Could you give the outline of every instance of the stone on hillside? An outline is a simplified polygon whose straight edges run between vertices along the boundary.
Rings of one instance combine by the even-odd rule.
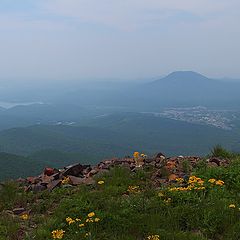
[[[92,169],[93,168],[89,165],[86,165],[84,170],[82,172],[84,176],[88,174]]]
[[[173,160],[169,160],[166,165],[167,169],[171,171],[172,170],[175,168],[176,168],[176,163],[175,159]]]
[[[110,170],[110,166],[111,164],[100,163],[98,166],[99,170],[100,169]]]
[[[84,178],[77,177],[69,175],[70,176],[68,176],[72,185],[79,185],[83,183]]]
[[[160,152],[154,157],[157,158],[165,159],[166,157],[163,153]]]
[[[60,174],[62,173],[58,172],[54,174],[51,176],[54,180],[56,180],[60,178]]]
[[[85,176],[90,177],[98,173],[98,170],[97,169],[93,169]]]
[[[209,159],[208,162],[213,162],[217,164],[219,166],[223,166],[229,163],[229,160],[224,159],[215,157],[213,157]]]
[[[131,169],[131,165],[129,163],[125,162],[123,162],[122,164],[121,162],[121,167],[123,167],[127,169]]]
[[[75,165],[71,165],[65,168],[66,169],[62,172],[63,176],[71,175],[74,176],[78,177],[83,175],[83,170],[87,167],[80,164],[73,164]]]
[[[43,191],[47,189],[47,187],[41,184],[34,184],[33,186],[32,184],[29,190],[33,191],[35,193]]]
[[[218,167],[219,165],[217,163],[213,162],[208,162],[207,166],[208,165],[210,167]]]
[[[27,177],[27,179],[26,179],[28,183],[32,184],[36,184],[40,182],[40,181],[39,177]]]
[[[168,177],[169,181],[175,181],[177,177],[178,176],[174,174],[170,174]]]
[[[152,158],[146,158],[145,161],[146,165],[147,164],[154,162],[154,159]]]
[[[65,184],[61,186],[64,188],[72,188],[74,186],[70,184]]]
[[[51,191],[55,188],[61,185],[61,180],[55,180],[51,182],[47,185],[47,189],[50,191]]]
[[[81,184],[90,185],[95,184],[95,182],[92,177],[85,178],[81,178],[73,176],[68,176],[70,180],[71,184],[76,186]]]
[[[51,176],[54,174],[58,172],[59,171],[53,168],[46,167],[44,170],[44,175]]]
[[[11,211],[16,215],[19,215],[27,211],[26,210],[25,208],[15,208]]]
[[[42,185],[47,184],[54,180],[54,178],[52,176],[44,175],[41,177],[42,182],[40,183],[44,184]]]
[[[83,184],[87,185],[91,185],[95,184],[95,180],[93,178],[89,177],[90,178],[84,178],[83,180]]]

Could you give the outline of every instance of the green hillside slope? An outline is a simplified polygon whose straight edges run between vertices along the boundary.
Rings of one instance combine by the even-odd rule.
[[[35,175],[39,174],[41,170],[44,166],[44,163],[39,161],[40,162],[35,162],[31,159],[27,157],[19,156],[17,155],[0,152],[0,167],[1,165],[0,172],[0,181],[8,179],[15,179],[19,177],[25,177],[31,175]]]
[[[0,187],[0,240],[25,240],[36,239],[41,240],[54,239],[77,240],[81,239],[92,240],[137,240],[240,240],[240,224],[239,220],[240,212],[240,203],[239,199],[240,181],[239,175],[240,167],[240,157],[229,152],[232,157],[227,160],[222,159],[223,165],[217,166],[209,165],[205,159],[201,159],[193,168],[183,168],[178,165],[175,180],[171,178],[170,172],[165,171],[168,164],[156,168],[145,165],[132,171],[125,167],[116,166],[103,173],[95,175],[94,180],[90,185],[82,185],[74,186],[62,181],[60,185],[51,192],[47,190],[40,192],[25,192],[22,185],[12,182],[6,183]],[[215,150],[214,154],[220,153]]]

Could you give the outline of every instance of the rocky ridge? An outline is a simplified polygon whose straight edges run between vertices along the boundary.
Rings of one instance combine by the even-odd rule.
[[[159,153],[153,157],[147,157],[146,155],[137,157],[132,157],[116,158],[105,160],[94,166],[86,165],[82,165],[78,163],[62,168],[64,169],[45,168],[41,175],[34,177],[29,177],[25,179],[18,179],[17,181],[23,185],[26,192],[27,191],[38,192],[46,190],[52,191],[54,189],[58,187],[70,187],[80,185],[80,184],[91,185],[95,183],[94,177],[107,172],[112,168],[117,166],[128,168],[131,172],[135,172],[139,169],[148,167],[152,169],[152,173],[151,180],[154,186],[158,187],[159,186],[168,184],[180,177],[183,178],[187,178],[193,169],[200,161],[204,161],[207,165],[212,167],[225,166],[229,164],[229,160],[213,157],[208,159],[195,156],[188,156],[166,157],[163,153]]]

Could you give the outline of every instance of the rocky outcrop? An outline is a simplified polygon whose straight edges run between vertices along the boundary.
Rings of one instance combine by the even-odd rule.
[[[159,153],[153,157],[148,157],[145,155],[139,156],[138,158],[134,157],[116,158],[105,160],[95,166],[76,164],[68,166],[62,169],[45,168],[42,174],[36,177],[29,177],[25,179],[19,179],[18,181],[24,185],[26,191],[41,192],[39,191],[47,190],[51,191],[58,187],[70,187],[83,184],[90,185],[95,183],[94,177],[98,176],[107,172],[113,167],[120,166],[128,169],[133,173],[142,168],[147,168],[151,170],[152,175],[151,179],[154,185],[158,186],[169,183],[176,180],[176,178],[187,178],[190,174],[192,170],[197,164],[199,161],[203,161],[207,165],[212,167],[225,166],[230,162],[225,159],[215,158],[203,159],[196,156],[188,156],[166,157],[163,153]]]

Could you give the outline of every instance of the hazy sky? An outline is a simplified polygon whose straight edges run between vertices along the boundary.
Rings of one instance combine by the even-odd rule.
[[[0,0],[0,79],[15,80],[64,79],[105,78],[129,78],[133,79],[160,76],[175,70],[194,70],[212,77],[222,77],[227,76],[240,79],[240,0],[21,0]]]

